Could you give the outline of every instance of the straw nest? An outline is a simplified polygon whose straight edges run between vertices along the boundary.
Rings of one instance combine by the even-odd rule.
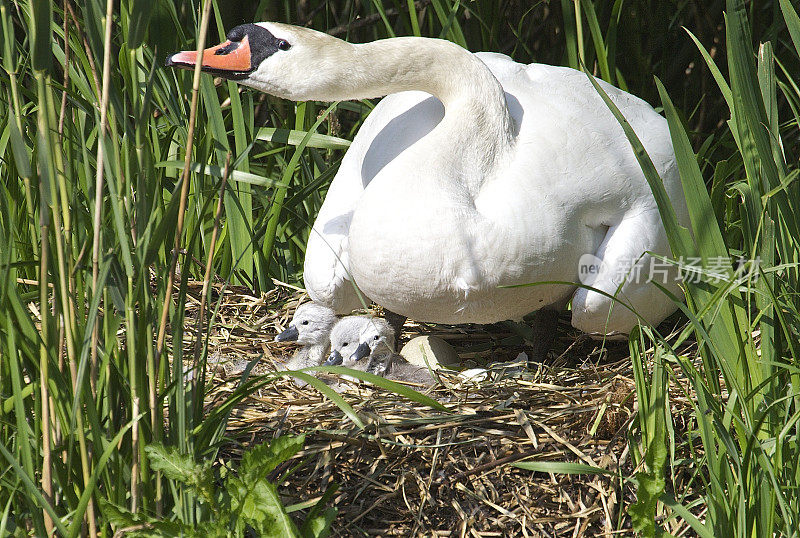
[[[366,426],[360,430],[337,406],[311,387],[297,387],[290,378],[279,378],[263,386],[233,412],[228,427],[229,442],[220,457],[237,459],[248,446],[285,434],[306,434],[305,450],[274,473],[277,478],[291,467],[298,466],[279,487],[288,504],[318,499],[331,483],[339,485],[334,504],[339,511],[333,527],[336,536],[609,536],[630,525],[624,507],[635,500],[635,488],[619,477],[542,473],[516,468],[512,463],[522,461],[584,463],[630,477],[638,470],[629,451],[628,433],[635,419],[635,388],[627,344],[596,342],[569,329],[568,319],[561,320],[560,337],[547,363],[524,371],[507,366],[492,367],[493,362],[515,360],[524,349],[522,341],[503,326],[446,326],[406,323],[402,342],[421,334],[434,334],[453,344],[465,365],[480,364],[492,369],[489,378],[473,383],[445,374],[441,385],[427,393],[447,407],[446,413],[410,401],[391,392],[360,385],[342,394]],[[216,372],[213,388],[208,395],[209,408],[223,402],[235,387],[246,363],[259,360],[251,374],[267,373],[293,353],[292,345],[273,343],[273,336],[286,325],[303,296],[296,288],[281,286],[258,298],[239,288],[216,289],[221,305],[211,328],[208,367]],[[671,394],[676,435],[680,435],[688,406],[685,392]],[[186,334],[190,337],[198,307],[189,305]],[[674,535],[687,534],[687,528],[670,527]]]

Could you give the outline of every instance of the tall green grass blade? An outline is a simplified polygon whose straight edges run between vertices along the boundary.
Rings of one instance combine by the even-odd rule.
[[[17,126],[18,120],[13,110],[9,110],[7,125],[12,153],[19,177],[30,179],[33,175],[31,171],[29,150],[22,137]]]
[[[283,129],[279,128],[260,128],[256,136],[258,140],[296,146],[300,145],[303,141],[308,133],[303,131]],[[341,138],[312,132],[306,144],[307,148],[316,148],[336,150],[344,150],[350,148],[351,141]]]
[[[616,0],[613,5],[606,37],[606,53],[610,78],[607,79],[609,83],[616,84],[617,72],[617,63],[616,59],[618,36],[618,29],[624,0]]]
[[[131,421],[119,430],[113,439],[108,442],[101,455],[96,461],[96,465],[93,470],[91,478],[89,482],[82,493],[70,526],[65,536],[74,537],[79,535],[81,531],[81,526],[83,519],[83,514],[89,503],[96,484],[104,470],[109,460],[130,428],[134,426],[136,421]],[[137,419],[142,417],[144,415],[140,415]]]
[[[422,36],[421,29],[420,31],[419,21],[414,0],[406,0],[409,14],[409,18],[412,30],[412,35],[417,36]]]
[[[266,229],[264,233],[264,245],[263,250],[265,258],[269,261],[271,259],[276,240],[278,224],[286,195],[289,187],[279,187],[276,191],[269,213]],[[312,126],[306,133],[303,139],[296,148],[292,157],[284,170],[281,183],[288,185],[300,160],[302,153],[311,137],[325,118],[327,117],[336,105],[334,102],[320,115]]]
[[[751,37],[746,21],[743,2],[728,0],[728,11],[726,17],[726,26],[728,37],[728,64],[730,73],[733,104],[736,112],[734,116],[741,152],[751,188],[760,195],[779,184],[778,171],[774,161],[762,158],[771,154],[771,146],[765,126],[768,122],[757,79],[755,57],[750,47]]]
[[[447,408],[437,401],[414,390],[404,385],[370,373],[351,369],[340,366],[322,366],[309,369],[320,372],[343,374],[372,384],[400,395],[407,399],[443,412],[450,412]]]
[[[127,38],[126,43],[129,49],[135,49],[140,47],[144,39],[153,10],[151,6],[152,2],[148,0],[132,0],[129,2]]]
[[[563,21],[563,28],[566,45],[566,65],[574,69],[580,69],[580,64],[578,52],[578,38],[576,29],[575,12],[573,8],[574,0],[561,0],[561,9]]]
[[[31,14],[30,32],[31,44],[31,65],[34,70],[39,71],[45,71],[50,68],[52,60],[51,47],[52,37],[51,28],[53,24],[52,3],[48,0],[32,0],[30,4]]]
[[[697,37],[689,30],[685,29],[687,33],[694,42],[702,56],[722,94],[728,104],[730,109],[733,110],[733,99],[730,87],[717,65],[702,45]]]
[[[383,5],[384,3],[378,0],[372,0],[373,6],[378,13],[384,25],[384,27],[389,37],[396,37],[396,35],[389,20]]]
[[[688,138],[684,130],[677,112],[661,81],[657,77],[655,81],[669,126],[673,146],[675,153],[689,215],[695,235],[695,241],[699,254],[708,260],[717,257],[727,257],[729,254],[720,229],[716,219],[700,168]]]
[[[341,409],[346,416],[361,430],[365,427],[361,420],[349,404],[335,391],[322,381],[311,375],[298,371],[296,372],[277,372],[276,376],[290,376],[295,377],[303,381],[312,386],[319,391]]]
[[[779,0],[779,4],[788,30],[795,48],[795,52],[800,56],[800,17],[795,9],[792,5],[789,0]]]
[[[457,13],[460,7],[460,0],[455,0],[451,6],[450,0],[430,0],[442,28],[439,37],[447,39],[467,49],[467,42],[460,25],[456,18]]]
[[[231,170],[229,173],[229,179],[233,181],[265,187],[288,187],[287,183],[280,181],[276,181],[268,177],[238,170]],[[194,162],[190,164],[190,170],[220,179],[223,177],[223,167],[215,165],[203,165],[200,163]],[[177,170],[181,170],[184,165],[184,161],[163,161],[155,164],[154,166],[160,168],[167,168]]]
[[[594,4],[591,0],[579,0],[583,11],[586,16],[595,51],[596,58],[598,63],[601,78],[609,82],[613,82],[612,73],[609,67],[608,52],[597,17]]]
[[[676,513],[691,526],[692,530],[696,532],[699,537],[704,538],[715,538],[715,534],[686,508],[675,500],[673,496],[668,493],[662,493],[659,500]]]
[[[51,505],[44,497],[30,477],[7,449],[0,443],[0,452],[23,484],[31,499],[35,501],[39,507],[45,510],[50,516],[53,523],[63,536],[68,536],[67,530]],[[38,516],[38,511],[32,511],[37,532],[44,536],[44,526],[41,522]]]

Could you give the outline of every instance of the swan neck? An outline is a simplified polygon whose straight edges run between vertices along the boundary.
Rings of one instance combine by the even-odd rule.
[[[513,121],[509,112],[503,88],[488,68],[478,57],[454,43],[438,39],[409,37],[387,39],[364,44],[353,45],[349,65],[354,66],[354,72],[340,78],[340,83],[349,86],[335,98],[371,98],[403,91],[418,90],[432,94],[443,103],[445,110],[444,120],[435,131],[440,138],[437,143],[455,148],[449,154],[451,158],[462,162],[461,166],[480,172],[484,177],[499,165],[507,148],[511,145],[514,135]]]

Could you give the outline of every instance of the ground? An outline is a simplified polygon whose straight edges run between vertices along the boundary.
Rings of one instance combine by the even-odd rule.
[[[449,409],[444,413],[384,390],[358,386],[343,394],[366,427],[360,430],[337,406],[312,387],[298,387],[290,378],[280,378],[265,384],[232,414],[227,431],[231,439],[220,456],[235,459],[248,446],[285,434],[306,433],[306,450],[275,472],[275,477],[300,464],[279,487],[288,504],[319,498],[331,483],[339,486],[333,502],[339,512],[333,528],[335,536],[609,536],[630,525],[624,508],[635,500],[635,487],[619,477],[631,477],[637,471],[628,440],[635,423],[635,389],[627,342],[599,342],[577,334],[563,318],[555,348],[546,362],[524,370],[496,364],[514,360],[525,349],[520,339],[503,326],[437,326],[406,323],[401,343],[418,334],[434,334],[454,345],[465,366],[482,365],[491,368],[491,377],[476,384],[443,374],[440,386],[427,394]],[[253,374],[267,374],[292,353],[292,345],[273,343],[274,335],[286,326],[295,307],[304,299],[302,293],[282,286],[255,298],[240,288],[217,289],[223,301],[209,339],[209,358],[216,376],[207,400],[209,408],[225,400],[240,379],[243,366],[257,359]],[[584,463],[620,474],[616,477],[533,472],[512,466],[519,461]],[[195,306],[190,308],[186,328],[194,327]],[[671,403],[679,409],[687,406],[678,394]],[[673,534],[686,534],[686,528],[673,527]]]

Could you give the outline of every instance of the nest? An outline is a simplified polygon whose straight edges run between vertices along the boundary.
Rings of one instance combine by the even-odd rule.
[[[288,377],[278,378],[260,388],[232,413],[228,427],[229,442],[221,457],[237,459],[248,446],[286,434],[306,434],[305,450],[275,473],[277,477],[294,468],[279,488],[288,503],[317,500],[332,483],[338,486],[334,504],[339,512],[332,529],[336,536],[611,536],[630,526],[623,507],[636,499],[634,488],[619,478],[632,476],[637,470],[629,451],[628,433],[634,416],[635,388],[627,344],[596,342],[568,329],[562,331],[548,362],[521,370],[495,363],[517,359],[524,350],[523,343],[503,326],[438,326],[406,323],[403,340],[422,334],[439,335],[454,346],[466,367],[476,364],[491,368],[489,377],[476,382],[443,373],[441,384],[426,393],[447,407],[448,413],[410,401],[389,391],[361,384],[342,394],[366,426],[361,430],[340,409],[311,386],[299,387]],[[222,305],[210,333],[209,360],[219,375],[208,395],[208,406],[218,405],[231,393],[245,364],[259,358],[255,373],[267,373],[291,354],[293,346],[271,342],[303,298],[298,289],[279,287],[262,297],[253,297],[240,288],[218,289]],[[533,472],[512,465],[522,461],[583,463],[613,472],[619,476]],[[684,392],[672,394],[673,417],[688,416]],[[671,527],[673,534],[687,533],[686,527]],[[186,327],[193,325],[190,305]],[[676,417],[676,431],[684,427]]]

